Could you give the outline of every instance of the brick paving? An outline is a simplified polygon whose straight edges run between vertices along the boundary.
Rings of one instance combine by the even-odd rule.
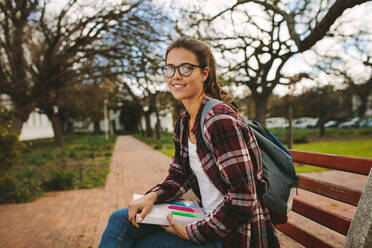
[[[97,247],[101,236],[111,212],[118,208],[127,206],[133,192],[143,193],[147,189],[159,182],[167,174],[167,165],[170,159],[166,156],[133,138],[129,136],[122,136],[117,139],[115,146],[110,170],[105,187],[94,189],[55,192],[47,193],[42,197],[32,203],[0,205],[0,248],[20,248],[24,247],[31,248],[44,248]]]
[[[127,206],[133,192],[144,193],[147,189],[160,182],[167,175],[167,168],[170,158],[130,136],[119,136],[115,145],[110,171],[104,188],[55,192],[48,193],[32,203],[0,205],[0,248],[7,248],[78,248],[97,247],[101,236],[111,212],[118,208]],[[320,197],[299,190],[299,197],[314,202],[318,202],[322,207],[344,213],[347,216],[353,216],[355,208],[343,204],[325,200]],[[307,228],[316,230],[318,235],[327,240],[331,240],[335,247],[342,247],[345,239],[336,234],[330,236],[317,227],[312,227],[313,223],[307,224],[295,215],[293,219]],[[359,177],[347,176],[350,187],[362,189],[365,183],[366,177]],[[333,180],[337,179],[345,181],[345,175],[324,173],[314,173],[315,177],[322,177],[326,180]],[[283,235],[279,235],[283,247],[301,247]]]

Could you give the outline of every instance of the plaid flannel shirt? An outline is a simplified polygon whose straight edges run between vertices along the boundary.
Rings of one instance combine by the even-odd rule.
[[[224,197],[224,201],[203,220],[187,225],[186,230],[191,240],[198,244],[210,241],[224,239],[224,247],[279,247],[279,243],[268,212],[257,192],[258,185],[266,185],[262,178],[263,173],[262,162],[259,147],[251,129],[244,127],[242,117],[226,104],[220,104],[213,107],[207,114],[204,125],[205,136],[213,152],[209,152],[201,136],[200,121],[201,113],[206,101],[209,97],[208,95],[201,105],[192,130],[196,140],[198,156],[205,172],[211,181]],[[149,192],[157,192],[158,196],[157,202],[165,202],[177,199],[184,193],[191,188],[199,198],[200,192],[196,177],[189,166],[188,143],[188,121],[190,117],[186,111],[178,120],[174,132],[175,154],[171,161],[168,175],[164,182],[152,188]]]

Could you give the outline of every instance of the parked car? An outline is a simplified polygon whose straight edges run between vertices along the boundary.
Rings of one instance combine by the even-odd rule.
[[[331,127],[337,127],[339,122],[335,120],[331,120],[327,121],[324,125],[324,127],[328,128]]]
[[[299,117],[301,118],[297,118],[292,121],[292,126],[295,128],[311,128],[316,127],[318,120],[318,118],[306,117]]]
[[[266,119],[266,128],[285,128],[289,126],[287,119],[286,119],[282,117],[271,117]]]
[[[361,121],[359,125],[361,127],[372,127],[372,119],[365,119]]]
[[[359,117],[355,117],[351,119],[341,123],[337,126],[340,128],[346,128],[359,127],[360,119]]]

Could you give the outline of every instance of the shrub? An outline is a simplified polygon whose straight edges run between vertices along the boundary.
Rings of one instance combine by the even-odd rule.
[[[19,203],[32,201],[42,195],[42,191],[40,185],[40,181],[32,177],[17,178],[17,176],[10,175],[9,173],[5,173],[0,179],[0,204],[9,203]]]
[[[77,158],[77,155],[75,151],[70,151],[69,153],[69,157],[72,158]]]
[[[309,143],[309,139],[307,135],[303,135],[299,136],[295,136],[293,142],[297,144],[304,143]]]
[[[22,202],[24,198],[32,198],[33,196],[23,191],[25,183],[21,181],[17,180],[17,178],[9,174],[9,170],[19,161],[20,150],[22,149],[22,145],[18,140],[18,135],[13,131],[11,127],[12,123],[12,111],[3,107],[0,107],[0,174],[0,203],[5,203]]]
[[[8,174],[3,174],[0,178],[0,203],[11,203],[15,200],[14,196],[14,192],[16,187],[17,181],[14,177],[12,177]]]
[[[88,154],[89,158],[90,158],[94,159],[95,157],[96,156],[94,151],[89,152],[89,156]]]
[[[54,146],[54,139],[41,139],[21,142],[26,147],[21,149],[21,153],[19,157],[19,161],[7,170],[2,170],[7,173],[0,174],[0,203],[18,203],[32,201],[42,195],[44,191],[77,189],[82,188],[90,188],[104,185],[105,180],[108,173],[108,166],[111,160],[113,145],[115,141],[115,136],[111,136],[108,143],[103,135],[79,134],[74,133],[66,136],[66,143],[63,149]]]
[[[22,147],[18,139],[18,135],[13,131],[11,127],[12,121],[12,111],[0,106],[0,152],[1,150],[0,157],[0,174],[2,174],[9,170],[9,168],[18,162],[20,151]]]
[[[74,185],[75,176],[73,172],[70,172],[58,171],[53,174],[45,181],[44,181],[42,185],[45,190],[47,191],[60,190],[64,190],[73,189]]]

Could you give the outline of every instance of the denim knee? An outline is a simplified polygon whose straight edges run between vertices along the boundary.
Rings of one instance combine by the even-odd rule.
[[[123,208],[113,211],[109,219],[109,223],[117,223],[124,224],[125,222],[129,222],[128,219],[128,208]]]

